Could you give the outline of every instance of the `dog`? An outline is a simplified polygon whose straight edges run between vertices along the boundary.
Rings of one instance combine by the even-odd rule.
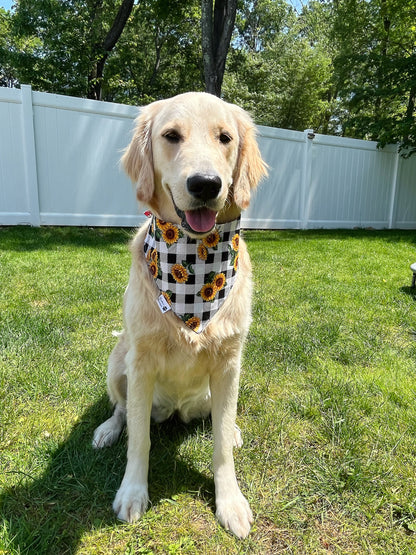
[[[115,408],[112,416],[94,431],[93,446],[97,448],[113,445],[127,422],[128,440],[127,463],[123,480],[114,500],[113,508],[119,519],[134,523],[145,511],[149,502],[147,485],[150,443],[150,418],[160,422],[176,412],[185,422],[211,414],[214,441],[213,462],[217,518],[224,527],[239,538],[246,538],[254,518],[248,503],[239,488],[234,470],[233,447],[242,445],[240,432],[235,424],[242,349],[251,321],[251,267],[246,245],[239,235],[238,226],[241,211],[247,208],[253,191],[267,171],[256,140],[256,129],[250,116],[242,109],[207,93],[185,93],[169,99],[154,102],[141,110],[132,140],[122,156],[122,166],[135,185],[137,200],[150,208],[152,219],[141,227],[131,244],[132,263],[128,285],[124,297],[124,328],[109,358],[107,380],[109,397]],[[183,305],[180,297],[185,278],[192,278],[194,294],[185,293],[187,304]],[[225,253],[228,274],[213,258],[221,252]],[[169,270],[161,268],[173,256],[171,251],[175,246],[179,252]],[[192,262],[187,256],[184,244],[193,249]],[[208,274],[202,265],[210,261]],[[203,270],[197,273],[201,261]]]

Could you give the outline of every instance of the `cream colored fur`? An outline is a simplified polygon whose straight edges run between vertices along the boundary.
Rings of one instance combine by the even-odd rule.
[[[109,359],[107,384],[110,398],[115,407],[114,415],[95,430],[93,445],[98,448],[110,445],[117,440],[127,418],[128,436],[128,459],[124,477],[112,506],[120,519],[132,522],[142,515],[148,504],[147,478],[150,443],[150,417],[162,422],[176,410],[184,421],[207,416],[211,411],[214,441],[213,465],[216,499],[216,514],[222,525],[241,539],[248,535],[252,521],[251,510],[237,483],[233,458],[233,445],[241,445],[241,437],[235,423],[242,347],[250,325],[251,273],[250,261],[244,241],[240,241],[237,279],[227,299],[202,333],[198,334],[188,328],[171,312],[162,315],[156,302],[158,293],[142,253],[147,222],[138,232],[131,245],[132,263],[129,282],[124,299],[124,329]],[[206,202],[210,209],[217,211],[217,223],[230,221],[249,205],[251,193],[266,172],[255,138],[255,129],[250,117],[242,110],[206,93],[189,93],[154,103],[141,110],[134,136],[122,159],[124,168],[135,184],[138,199],[147,204],[158,217],[177,224],[182,223],[173,204],[183,211],[197,209],[197,201],[188,193],[186,179],[197,173],[214,174],[220,176],[222,185],[217,197]],[[178,142],[172,141],[172,133],[179,138]],[[224,142],[224,133],[232,139]]]

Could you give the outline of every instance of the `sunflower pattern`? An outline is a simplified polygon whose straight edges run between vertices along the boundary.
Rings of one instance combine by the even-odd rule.
[[[201,242],[198,246],[197,253],[198,251],[198,258],[201,260],[206,261],[208,256],[208,251],[204,244],[202,243]]]
[[[204,301],[208,302],[212,302],[215,298],[217,291],[217,290],[214,283],[209,283],[205,284],[197,294],[199,296],[201,296]]]
[[[205,247],[210,248],[216,249],[218,248],[218,244],[220,240],[220,235],[218,231],[219,230],[215,230],[201,240],[203,241],[202,242]]]
[[[211,233],[200,239],[189,238],[177,225],[161,220],[153,216],[148,228],[144,244],[144,254],[150,272],[160,292],[168,306],[165,311],[171,310],[181,319],[185,326],[197,333],[201,333],[218,310],[222,305],[235,282],[238,266],[240,230],[239,232],[240,219],[224,224],[218,224]]]
[[[191,329],[197,333],[201,325],[201,319],[197,317],[190,314],[186,314],[181,318],[184,323]]]
[[[213,282],[215,286],[217,291],[220,291],[226,284],[226,278],[223,272],[215,276]]]
[[[231,242],[232,247],[235,252],[237,252],[239,248],[239,234],[235,234],[232,239]]]
[[[152,228],[154,231],[154,237],[158,240],[162,239],[168,248],[178,242],[179,239],[183,238],[183,232],[174,224],[161,220],[157,218],[154,218],[155,222],[152,222]]]
[[[215,272],[212,272],[206,276],[207,283],[205,283],[201,289],[197,294],[199,296],[205,301],[210,302],[214,301],[217,293],[223,289],[226,285],[226,278],[224,273],[215,274]]]
[[[170,227],[162,233],[163,240],[164,240],[167,245],[171,245],[177,242],[177,241],[179,237],[179,232],[177,228],[175,227]]]
[[[160,219],[156,218],[155,220],[157,228],[162,231],[162,232],[169,228],[172,224],[171,224]]]
[[[188,279],[188,273],[184,265],[182,264],[174,264],[172,267],[171,273],[173,277],[177,283],[185,283]]]

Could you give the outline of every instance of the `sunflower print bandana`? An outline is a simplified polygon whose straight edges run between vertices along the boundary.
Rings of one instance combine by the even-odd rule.
[[[162,312],[172,311],[194,332],[201,333],[214,315],[222,305],[234,284],[237,273],[239,252],[240,218],[226,224],[217,224],[211,233],[200,239],[193,239],[184,233],[177,225],[160,220],[153,215],[144,243],[144,252],[149,270],[160,292],[158,303]]]

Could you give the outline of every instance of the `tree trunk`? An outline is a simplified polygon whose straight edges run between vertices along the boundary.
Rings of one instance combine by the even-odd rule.
[[[149,80],[149,88],[152,88],[156,80],[160,67],[161,58],[161,54],[163,43],[163,38],[159,39],[160,28],[158,26],[156,30],[155,43],[155,47],[156,57],[152,74]]]
[[[405,120],[404,133],[401,141],[405,144],[411,143],[411,134],[414,127],[414,119],[416,100],[416,85],[413,85],[410,90],[406,110]],[[414,147],[410,151],[409,156],[416,151]]]
[[[237,0],[214,0],[214,11],[213,9],[213,0],[201,0],[201,12],[202,46],[204,74],[206,91],[220,97],[225,67],[226,59],[230,43],[235,21],[237,5]]]
[[[88,98],[100,100],[102,92],[102,83],[105,63],[110,53],[118,41],[131,13],[134,4],[134,0],[123,0],[118,11],[111,27],[101,44],[97,45],[95,49],[95,61],[88,77]]]
[[[378,62],[377,73],[377,85],[378,91],[382,91],[385,83],[385,69],[388,50],[389,42],[389,37],[391,22],[385,12],[386,0],[381,0],[381,14],[383,18],[383,24],[384,34],[381,39],[381,54]],[[375,119],[376,121],[382,118],[383,111],[381,94],[378,94],[375,99]],[[378,140],[378,134],[371,136],[371,140]]]
[[[413,119],[415,110],[416,98],[416,85],[413,85],[410,90],[406,112],[406,119],[411,120]]]

